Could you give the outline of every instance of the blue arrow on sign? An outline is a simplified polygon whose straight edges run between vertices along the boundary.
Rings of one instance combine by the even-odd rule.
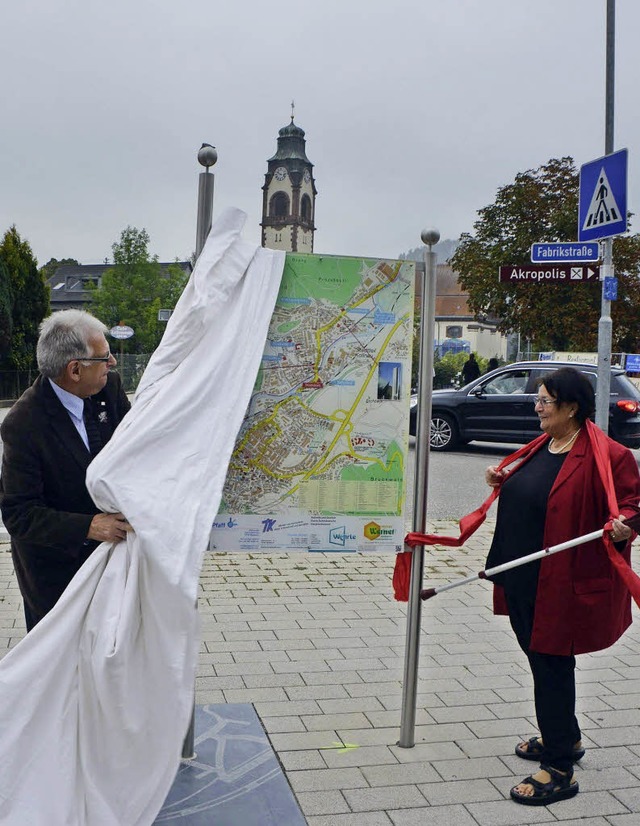
[[[578,241],[591,241],[610,237],[624,233],[627,229],[627,182],[628,150],[624,149],[582,165],[580,172],[580,182],[578,232]]]
[[[594,262],[599,260],[600,256],[598,242],[587,243],[569,242],[541,242],[532,244],[531,249],[531,262],[536,263],[548,263]]]

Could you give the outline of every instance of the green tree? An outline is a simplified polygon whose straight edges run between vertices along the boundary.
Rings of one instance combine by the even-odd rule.
[[[4,263],[0,259],[0,366],[8,364],[9,360],[13,328],[12,307],[13,303],[9,272]]]
[[[128,352],[150,353],[157,347],[166,325],[158,320],[158,309],[173,309],[189,277],[177,264],[164,269],[160,266],[156,256],[151,257],[148,250],[149,238],[146,230],[127,227],[121,234],[120,240],[112,245],[114,266],[103,273],[100,287],[92,289],[91,311],[109,327],[119,324],[128,325],[134,329],[134,336],[124,341],[122,349]]]
[[[500,283],[497,278],[499,265],[530,265],[530,245],[540,241],[575,241],[577,227],[579,175],[570,156],[551,160],[541,167],[518,174],[513,182],[499,189],[494,203],[479,210],[479,219],[474,225],[475,235],[463,234],[460,245],[449,262],[459,274],[461,284],[469,293],[469,305],[473,312],[486,314],[499,320],[499,329],[504,332],[519,332],[523,337],[532,339],[536,350],[596,350],[601,298],[601,284],[564,284]],[[613,333],[613,351],[637,352],[640,342],[637,320],[640,309],[640,287],[637,282],[640,263],[640,235],[617,237],[614,242],[614,265],[618,283],[618,300],[612,303]]]
[[[8,343],[6,333],[3,337],[5,343],[3,348],[5,369],[25,370],[35,367],[36,363],[35,355],[39,326],[42,320],[49,312],[49,289],[38,271],[37,262],[27,241],[21,239],[15,225],[6,231],[0,243],[0,277],[0,317],[2,313],[2,306],[11,308],[11,323]]]
[[[64,258],[58,261],[56,258],[52,258],[40,268],[40,272],[44,280],[47,281],[50,277],[54,275],[58,268],[67,265],[79,265],[79,262],[73,258]]]

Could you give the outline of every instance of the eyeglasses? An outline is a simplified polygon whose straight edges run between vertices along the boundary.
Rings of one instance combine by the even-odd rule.
[[[102,362],[107,363],[112,357],[110,350],[107,355],[102,357],[78,357],[76,360],[84,362]]]
[[[533,399],[534,406],[540,404],[544,407],[547,407],[553,404],[557,404],[557,400],[545,397],[535,396]]]

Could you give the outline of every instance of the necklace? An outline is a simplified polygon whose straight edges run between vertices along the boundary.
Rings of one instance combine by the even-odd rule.
[[[553,454],[558,454],[564,452],[566,448],[570,446],[577,437],[581,429],[582,428],[578,428],[569,438],[556,447],[555,444],[556,440],[552,438],[548,445],[548,451]],[[553,445],[555,449],[552,449],[552,445]]]

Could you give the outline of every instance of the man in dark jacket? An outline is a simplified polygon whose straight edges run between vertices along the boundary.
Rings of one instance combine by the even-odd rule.
[[[15,404],[6,417],[0,431],[4,447],[0,480],[0,507],[4,523],[11,537],[12,558],[24,604],[27,631],[31,630],[54,605],[81,565],[101,542],[122,540],[130,526],[121,513],[101,513],[91,499],[85,485],[86,469],[92,459],[109,438],[130,407],[118,375],[109,371],[116,363],[105,337],[106,326],[88,313],[77,310],[65,310],[52,315],[42,323],[37,348],[38,366],[41,374]]]
[[[469,359],[463,364],[462,371],[463,382],[465,385],[472,381],[480,376],[480,369],[474,353],[470,353]]]

